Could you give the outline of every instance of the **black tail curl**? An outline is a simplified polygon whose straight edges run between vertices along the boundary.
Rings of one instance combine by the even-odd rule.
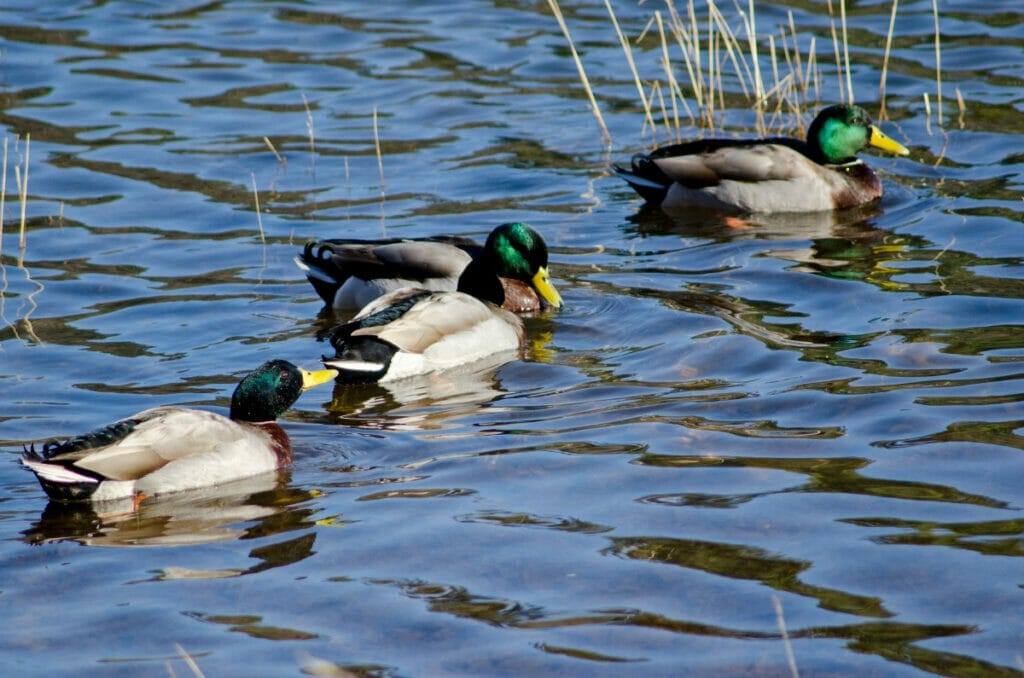
[[[63,440],[54,440],[43,443],[41,449],[37,450],[34,442],[27,447],[23,446],[24,456],[35,461],[48,461],[57,456],[106,446],[115,443],[130,434],[141,423],[142,419],[134,418],[129,418],[111,424],[88,433]]]

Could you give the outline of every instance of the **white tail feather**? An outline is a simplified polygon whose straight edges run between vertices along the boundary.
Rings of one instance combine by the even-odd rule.
[[[296,264],[304,273],[307,277],[311,277],[329,283],[337,283],[336,279],[328,274],[318,267],[312,266],[303,261],[300,257],[297,256],[292,259]]]
[[[379,362],[375,362],[337,359],[338,360],[324,360],[323,363],[326,367],[344,371],[365,372],[376,372],[384,369],[385,365]]]
[[[85,482],[92,483],[99,483],[98,479],[92,477],[79,474],[67,467],[60,465],[37,461],[23,458],[22,463],[41,478],[56,483],[69,484],[73,484]]]

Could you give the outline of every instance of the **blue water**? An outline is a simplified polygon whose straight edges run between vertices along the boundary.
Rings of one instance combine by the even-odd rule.
[[[433,3],[8,3],[0,12],[0,120],[9,148],[0,273],[0,668],[13,675],[677,675],[1018,675],[1024,668],[1021,589],[1024,360],[1024,202],[1024,13],[1015,4],[940,3],[943,116],[939,119],[931,2],[900,3],[886,87],[886,132],[912,149],[909,159],[865,154],[887,189],[880,206],[851,214],[762,218],[736,223],[646,209],[610,168],[671,135],[661,125],[653,138],[614,29],[601,3],[562,4],[612,139],[606,146],[548,5],[460,2]],[[529,343],[521,359],[479,365],[400,384],[312,390],[283,418],[296,458],[280,475],[147,503],[131,514],[101,515],[53,506],[17,460],[23,445],[76,434],[157,404],[184,404],[224,411],[239,376],[272,356],[315,367],[326,348],[315,335],[334,321],[291,260],[308,238],[484,234],[510,219],[529,222],[546,235],[564,311],[527,320]],[[792,12],[801,51],[816,43],[822,104],[839,100],[827,3],[756,5],[763,55]],[[853,89],[876,114],[889,2],[847,7]],[[715,126],[726,136],[750,133],[750,104],[730,77]],[[615,2],[624,33],[636,38],[661,5]],[[20,250],[14,166],[24,159],[29,134],[26,248]],[[651,33],[633,50],[644,81],[662,79],[660,42]],[[672,45],[677,77],[686,87],[686,68]],[[683,117],[681,137],[705,133]]]

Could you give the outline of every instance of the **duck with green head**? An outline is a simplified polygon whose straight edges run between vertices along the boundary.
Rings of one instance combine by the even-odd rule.
[[[799,212],[827,211],[870,204],[882,197],[882,185],[875,173],[855,154],[869,146],[900,155],[909,155],[908,149],[882,133],[863,108],[851,105],[833,105],[822,110],[809,125],[806,141],[787,137],[766,138],[754,140],[720,139],[697,140],[658,148],[652,153],[634,155],[630,169],[615,169],[648,203],[668,209],[691,207],[738,213]]]
[[[21,462],[34,473],[48,496],[55,501],[89,501],[96,503],[157,495],[226,483],[277,469],[291,461],[291,446],[287,435],[275,420],[294,404],[304,390],[333,380],[337,373],[332,370],[306,371],[286,361],[275,360],[265,363],[242,379],[233,393],[229,417],[209,411],[173,406],[152,408],[86,434],[62,441],[47,442],[38,453],[33,446],[25,451]]]
[[[495,228],[484,243],[460,236],[437,236],[421,239],[392,239],[378,240],[328,239],[309,242],[295,260],[325,303],[334,308],[361,308],[383,294],[405,287],[416,287],[436,291],[455,291],[464,270],[472,264],[481,280],[496,275],[506,288],[503,308],[516,312],[538,311],[547,306],[558,307],[560,300],[549,279],[547,246],[542,237],[531,227],[522,223],[506,223]]]
[[[336,355],[324,359],[325,366],[339,371],[338,382],[357,383],[393,380],[463,365],[503,352],[511,355],[521,347],[524,336],[523,320],[508,309],[523,310],[531,299],[538,299],[551,308],[560,308],[563,301],[547,275],[547,251],[542,236],[524,224],[509,224],[492,232],[480,253],[463,268],[455,291],[438,291],[417,287],[402,288],[375,299],[347,322],[332,329],[327,335]]]

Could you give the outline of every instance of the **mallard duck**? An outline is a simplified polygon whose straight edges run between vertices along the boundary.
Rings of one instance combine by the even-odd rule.
[[[356,240],[331,239],[309,242],[295,260],[323,300],[334,308],[361,308],[383,294],[405,287],[416,287],[437,291],[452,291],[457,289],[460,277],[472,260],[486,274],[498,275],[505,287],[504,308],[516,312],[538,311],[545,303],[556,306],[561,303],[548,278],[548,255],[546,243],[537,231],[524,223],[508,223],[499,226],[492,231],[484,244],[460,236],[438,236],[422,239]]]
[[[517,351],[522,344],[524,333],[522,320],[513,313],[463,292],[433,291],[417,288],[403,288],[379,298],[360,311],[351,321],[332,329],[327,336],[336,353],[335,358],[325,357],[324,365],[339,372],[338,381],[345,383],[364,383],[394,380],[462,365],[497,353]]]
[[[821,110],[808,129],[806,141],[783,137],[752,140],[714,139],[692,141],[659,148],[647,154],[633,156],[631,169],[616,168],[617,172],[649,203],[667,208],[696,207],[732,212],[800,212],[821,211],[865,205],[879,199],[882,194],[881,182],[871,169],[855,155],[868,145],[899,155],[908,155],[908,149],[881,132],[864,109],[850,105],[834,105]]]
[[[485,254],[472,259],[460,276],[457,291],[435,291],[417,287],[406,287],[379,297],[363,308],[352,320],[328,331],[328,338],[336,353],[333,358],[324,358],[325,366],[339,371],[338,381],[350,383],[388,381],[462,365],[499,353],[517,351],[523,343],[524,331],[522,319],[507,309],[508,289],[519,295],[524,287],[554,309],[562,306],[561,297],[550,282],[543,266],[530,265],[523,256],[518,266],[505,268],[506,278],[499,278],[494,263],[486,254],[491,248],[485,246]],[[497,229],[487,241],[505,239]],[[521,225],[515,225],[514,231],[525,232]]]
[[[224,483],[277,469],[292,460],[289,438],[275,420],[294,404],[303,390],[330,381],[338,374],[332,370],[306,371],[284,360],[271,360],[243,378],[233,393],[229,418],[213,412],[173,406],[152,408],[94,431],[60,442],[47,442],[38,453],[33,446],[25,451],[21,462],[35,473],[44,491],[52,500],[99,502],[156,495]]]

